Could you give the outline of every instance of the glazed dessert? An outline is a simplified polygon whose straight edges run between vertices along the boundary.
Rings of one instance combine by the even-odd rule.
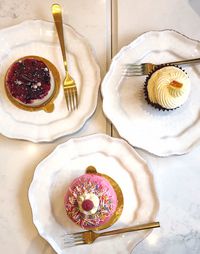
[[[8,96],[12,102],[28,107],[37,108],[47,103],[52,97],[55,91],[55,76],[54,78],[55,66],[52,73],[52,69],[50,69],[52,65],[49,61],[43,58],[34,56],[25,57],[18,60],[13,63],[9,68],[6,75],[5,80],[5,85]],[[56,71],[56,76],[60,75]]]
[[[116,217],[114,221],[112,216],[115,216],[116,211],[119,210],[119,202],[117,194],[115,190],[109,180],[99,174],[87,173],[75,179],[70,185],[68,189],[64,199],[65,209],[70,219],[78,225],[85,229],[93,229],[97,230],[108,227],[110,222],[111,225],[116,221]],[[122,210],[120,206],[120,215]]]
[[[184,104],[187,100],[190,92],[190,82],[189,78],[184,70],[177,66],[173,66],[167,65],[169,66],[160,66],[151,73],[150,73],[145,82],[145,95],[147,102],[156,108],[163,110],[172,110],[177,108]]]

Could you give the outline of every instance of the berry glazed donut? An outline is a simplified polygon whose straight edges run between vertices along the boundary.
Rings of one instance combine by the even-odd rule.
[[[109,180],[100,174],[87,173],[75,179],[69,186],[64,198],[64,203],[66,212],[69,218],[75,223],[84,229],[93,229],[97,230],[108,227],[110,222],[115,216],[116,211],[119,210],[120,205],[120,215],[123,207],[116,191],[113,187]],[[119,194],[122,196],[121,189]],[[110,223],[113,224],[116,220]]]

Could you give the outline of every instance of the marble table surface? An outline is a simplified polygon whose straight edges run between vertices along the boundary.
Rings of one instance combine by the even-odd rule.
[[[174,29],[192,38],[200,40],[200,4],[198,0],[117,0],[98,0],[94,1],[90,0],[63,1],[59,0],[57,2],[62,4],[66,11],[64,15],[64,22],[71,25],[80,33],[87,38],[93,48],[97,60],[101,68],[102,79],[108,69],[112,57],[123,46],[129,43],[142,33],[151,30],[157,30],[169,28]],[[32,223],[32,215],[28,200],[27,192],[33,176],[35,167],[44,158],[59,144],[74,136],[78,137],[95,133],[111,133],[111,125],[102,112],[102,106],[101,96],[99,96],[97,110],[80,131],[73,135],[67,136],[50,143],[33,144],[27,141],[8,139],[0,134],[0,182],[1,186],[0,199],[0,252],[9,254],[13,253],[20,254],[51,254],[55,253],[49,244],[41,238]],[[135,149],[147,162],[154,176],[155,185],[159,200],[160,208],[157,218],[161,224],[161,228],[153,232],[133,250],[133,254],[170,254],[174,253],[181,254],[196,254],[200,253],[200,173],[200,146],[188,154],[180,156],[172,156],[164,158],[157,157],[139,149]],[[0,28],[7,27],[28,19],[40,19],[52,21],[50,7],[53,1],[0,0]],[[114,128],[113,135],[118,136]]]

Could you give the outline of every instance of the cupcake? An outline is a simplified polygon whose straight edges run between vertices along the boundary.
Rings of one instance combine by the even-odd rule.
[[[8,97],[11,101],[13,103],[23,109],[30,110],[37,110],[41,109],[49,103],[55,96],[59,82],[59,74],[54,65],[47,60],[43,58],[35,56],[28,56],[17,60],[10,66],[6,74],[5,81],[5,87]]]
[[[162,65],[157,67],[154,71],[149,74],[145,81],[144,91],[145,93],[145,98],[149,104],[156,108],[160,110],[172,110],[177,108],[183,105],[187,100],[189,96],[190,92],[190,81],[188,76],[185,71],[181,68],[177,66],[169,65]]]
[[[97,230],[103,229],[113,224],[119,217],[122,211],[123,205],[123,197],[121,191],[119,187],[114,180],[109,177],[96,173],[87,173],[80,176],[73,181],[68,188],[64,198],[64,203],[66,212],[70,219],[75,223],[84,229],[88,229]]]

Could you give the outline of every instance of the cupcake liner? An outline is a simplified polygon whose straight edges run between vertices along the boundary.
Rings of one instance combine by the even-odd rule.
[[[177,107],[173,109],[168,109],[163,107],[159,104],[151,102],[148,95],[148,89],[147,91],[148,82],[152,75],[153,74],[160,69],[168,66],[173,66],[180,69],[187,74],[185,70],[181,67],[177,65],[171,64],[160,64],[162,65],[158,65],[154,68],[155,69],[151,71],[146,78],[144,84],[144,95],[145,99],[149,105],[150,105],[156,109],[160,110],[159,111],[163,110],[161,111],[172,111],[180,107]]]

